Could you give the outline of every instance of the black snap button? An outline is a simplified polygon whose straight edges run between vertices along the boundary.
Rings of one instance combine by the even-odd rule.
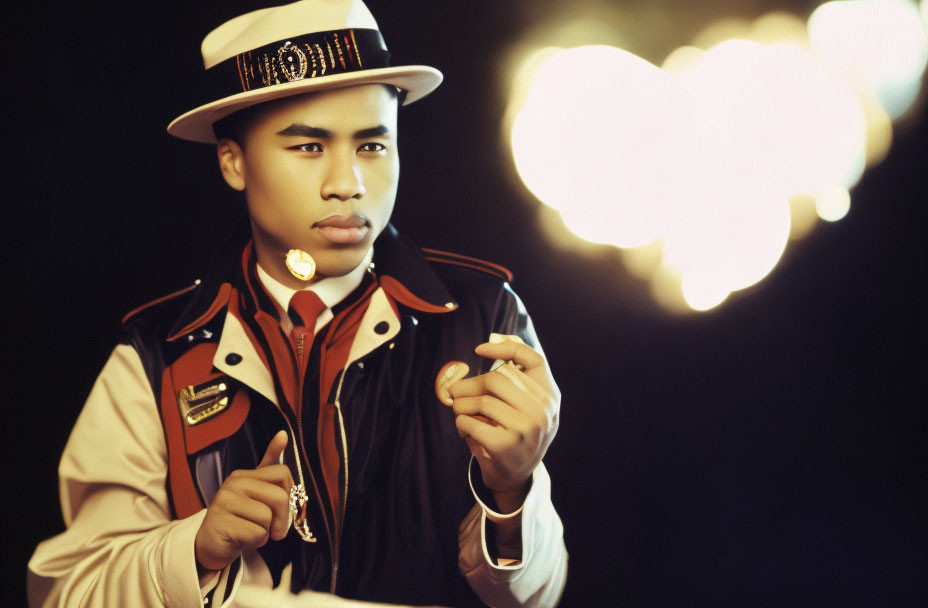
[[[239,364],[242,360],[242,356],[237,353],[229,353],[225,358],[225,362],[230,365],[235,365]]]
[[[381,321],[375,325],[374,329],[375,333],[383,335],[387,333],[389,329],[389,324],[385,321]]]

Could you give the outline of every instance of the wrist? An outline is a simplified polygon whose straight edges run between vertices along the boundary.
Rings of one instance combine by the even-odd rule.
[[[194,544],[194,560],[198,577],[202,583],[209,580],[212,576],[221,571],[227,564],[222,564],[203,547],[204,540],[203,535],[203,528],[202,525],[195,539]]]
[[[484,482],[484,484],[491,493],[498,509],[499,513],[503,515],[513,513],[518,510],[523,504],[528,494],[530,487],[530,477],[521,484],[513,489],[499,490],[492,488]]]
[[[208,579],[215,574],[221,570],[219,570],[205,567],[200,563],[199,559],[195,558],[195,562],[197,574],[202,583],[203,581]]]

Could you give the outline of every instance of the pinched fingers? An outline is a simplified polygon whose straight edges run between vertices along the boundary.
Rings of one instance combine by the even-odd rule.
[[[546,360],[542,355],[524,343],[511,340],[505,340],[498,342],[488,342],[478,345],[475,350],[477,354],[483,357],[497,359],[504,361],[512,361],[528,371],[546,368]]]
[[[495,397],[505,406],[527,418],[527,422],[548,429],[556,423],[559,405],[556,399],[525,374],[513,368],[507,364],[494,371],[472,378],[465,379],[454,384],[449,391],[454,403],[462,399],[489,396]],[[493,418],[505,426],[511,427],[500,419]],[[520,432],[531,433],[526,429],[519,427]]]
[[[519,371],[532,380],[543,390],[559,399],[560,393],[551,373],[550,369],[544,356],[524,343],[512,341],[504,341],[499,343],[490,342],[479,345],[475,350],[478,355],[503,361],[510,361],[522,367],[522,370],[515,369],[512,371]]]
[[[505,363],[494,370],[480,375],[462,379],[456,381],[448,387],[448,393],[452,399],[463,396],[473,396],[491,391],[494,386],[486,384],[501,376],[510,382],[513,387],[536,397],[541,397],[549,394],[548,390],[524,372],[519,370],[512,363]],[[498,382],[495,386],[501,386]]]
[[[500,446],[505,445],[513,433],[501,427],[487,424],[469,415],[458,415],[455,420],[455,424],[461,437],[466,439],[472,450],[478,446],[483,447],[483,456],[491,458],[490,452],[496,452]]]
[[[446,405],[451,406],[453,402],[450,392],[451,387],[469,374],[469,367],[466,363],[459,361],[449,361],[440,369],[436,376],[435,383],[435,392],[440,401]]]
[[[480,395],[472,397],[462,397],[454,399],[452,410],[458,416],[480,416],[507,429],[513,429],[520,433],[524,422],[524,416],[498,398],[491,395]]]

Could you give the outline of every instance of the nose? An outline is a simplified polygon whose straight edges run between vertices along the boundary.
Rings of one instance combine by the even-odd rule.
[[[360,168],[353,158],[342,158],[332,158],[322,184],[321,195],[324,200],[336,199],[342,202],[352,198],[359,199],[366,193],[361,173]]]

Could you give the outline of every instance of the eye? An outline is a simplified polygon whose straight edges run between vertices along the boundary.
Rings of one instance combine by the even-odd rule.
[[[322,152],[322,145],[317,142],[313,142],[309,143],[305,143],[290,147],[289,149],[299,151],[301,152],[314,153]]]
[[[360,146],[359,151],[369,153],[378,153],[386,151],[386,147],[382,144],[374,142],[369,142]]]

